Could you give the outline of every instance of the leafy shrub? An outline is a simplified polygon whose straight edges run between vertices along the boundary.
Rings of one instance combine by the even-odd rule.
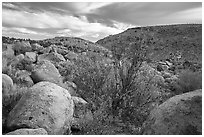
[[[190,70],[184,70],[184,71],[180,73],[178,81],[174,84],[176,85],[174,85],[176,94],[180,94],[196,90],[197,89],[201,89],[202,87],[202,73],[200,72],[194,72]]]

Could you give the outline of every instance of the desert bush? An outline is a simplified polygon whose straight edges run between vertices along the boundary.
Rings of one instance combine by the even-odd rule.
[[[73,77],[73,82],[76,83],[76,84],[80,90],[78,91],[79,93],[84,99],[89,100],[96,103],[99,102],[100,99],[98,98],[101,93],[100,90],[103,85],[105,81],[105,79],[108,73],[108,69],[99,62],[95,62],[95,63],[88,58],[80,58],[76,60],[75,59],[74,64],[75,68],[73,72],[72,71]]]
[[[194,72],[190,70],[185,70],[179,74],[179,78],[178,81],[175,82],[173,86],[173,90],[176,94],[180,94],[196,90],[197,89],[201,89],[202,87],[202,73],[200,72]]]

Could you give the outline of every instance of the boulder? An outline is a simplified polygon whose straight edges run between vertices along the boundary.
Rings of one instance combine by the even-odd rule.
[[[12,90],[13,88],[13,80],[10,78],[11,77],[5,74],[2,74],[2,94],[5,95],[9,94]]]
[[[67,89],[67,90],[70,94],[72,96],[77,96],[78,94],[76,92],[77,89],[72,86],[71,86],[69,82],[65,82],[65,83],[59,85],[62,87],[66,89]],[[74,83],[73,82],[73,84],[74,84]]]
[[[158,107],[151,112],[149,117],[145,123],[143,125],[143,134],[148,135],[201,135],[202,133],[202,90],[195,90],[197,91],[190,92],[183,94],[174,96],[163,103]]]
[[[37,43],[33,43],[32,45],[31,43],[32,50],[35,51],[39,52],[44,49],[44,47]]]
[[[72,95],[72,99],[73,101],[75,106],[74,109],[74,113],[72,123],[71,125],[72,129],[76,129],[80,130],[84,128],[93,121],[93,115],[91,111],[89,110],[88,103],[83,99],[79,97],[73,96]]]
[[[39,51],[44,54],[49,53],[50,53],[52,48],[50,47],[45,47],[47,48],[43,48],[42,50]]]
[[[64,57],[62,55],[55,52],[51,53],[48,53],[42,54],[38,56],[38,61],[47,60],[51,61],[53,63],[64,61],[66,61]]]
[[[14,131],[8,133],[5,135],[47,135],[47,131],[45,129],[41,128],[33,129],[28,129],[24,128],[22,129],[18,129]]]
[[[78,56],[75,52],[69,51],[69,53],[65,55],[65,59],[72,60],[79,58],[78,57]]]
[[[25,52],[29,52],[32,51],[32,48],[29,42],[30,41],[21,41],[23,42],[18,41],[16,42],[15,43],[13,47],[14,52],[15,50],[16,55],[21,54],[25,54]]]
[[[27,92],[23,95],[17,104],[12,110],[9,114],[7,121],[7,127],[11,130],[15,128],[20,128],[24,127],[33,128],[43,128],[47,131],[49,135],[58,135],[69,134],[70,132],[70,124],[73,117],[74,105],[72,98],[71,100],[71,95],[69,94],[67,90],[53,83],[47,82],[42,82],[35,84],[33,87],[29,88]]]
[[[63,47],[58,47],[57,49],[57,53],[58,53],[64,56],[65,55],[69,53],[69,49],[68,51],[67,48]]]
[[[76,84],[72,82],[68,81],[64,82],[70,87],[71,87],[76,90],[77,88]]]
[[[25,55],[24,59],[27,61],[31,62],[35,62],[36,60],[37,55],[36,54],[35,52],[26,52]]]
[[[27,85],[25,86],[30,87],[34,85],[34,84],[30,76],[30,72],[29,72],[25,70],[20,70],[16,72],[16,77],[22,86],[23,85]]]
[[[39,62],[32,72],[31,75],[31,77],[34,83],[37,83],[43,81],[48,81],[53,83],[58,84],[60,85],[62,82],[61,76],[59,72],[55,66],[49,61],[48,60],[44,60],[44,61]]]
[[[24,54],[20,54],[16,56],[17,63],[18,62],[19,62],[23,60],[25,58]]]

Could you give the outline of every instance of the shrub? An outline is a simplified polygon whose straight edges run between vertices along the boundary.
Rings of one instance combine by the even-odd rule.
[[[180,73],[178,81],[174,84],[176,85],[174,85],[176,94],[180,94],[196,90],[197,89],[201,89],[202,87],[202,73],[200,72],[194,72],[190,70],[184,70],[184,71]]]

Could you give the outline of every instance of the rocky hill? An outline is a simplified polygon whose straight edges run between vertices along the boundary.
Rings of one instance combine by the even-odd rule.
[[[155,26],[139,27],[127,29],[127,30],[119,34],[109,36],[97,41],[96,43],[101,45],[111,50],[115,47],[118,53],[121,54],[128,54],[129,50],[128,49],[133,45],[137,46],[138,44],[142,44],[148,47],[149,53],[149,57],[150,59],[158,61],[159,60],[163,60],[171,58],[177,58],[181,61],[187,60],[189,61],[193,61],[201,63],[202,61],[202,25],[200,24],[183,24],[181,25],[175,25]]]

